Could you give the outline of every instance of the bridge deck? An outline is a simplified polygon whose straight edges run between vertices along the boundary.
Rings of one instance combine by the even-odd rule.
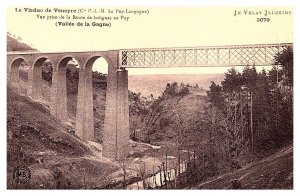
[[[126,49],[118,50],[119,57],[119,67],[124,68],[154,67],[184,67],[231,66],[239,66],[252,65],[259,66],[274,65],[274,56],[288,47],[293,47],[293,43],[278,43],[276,44],[265,44],[243,45],[214,46],[173,48],[148,48]],[[95,54],[109,52],[107,51],[62,52],[41,52],[32,50],[34,51],[25,51],[7,52],[7,56],[14,55],[30,55],[62,54]]]
[[[278,44],[266,44],[244,45],[215,46],[183,48],[170,48],[140,49],[129,49],[119,50],[119,61],[120,67],[127,68],[136,67],[187,67],[210,66],[239,66],[252,65],[261,66],[274,64],[274,56],[279,52],[289,47],[293,47],[292,43],[282,43]]]

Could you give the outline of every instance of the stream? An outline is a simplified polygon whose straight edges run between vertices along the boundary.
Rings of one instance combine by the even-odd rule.
[[[165,184],[164,181],[166,180],[164,179],[164,174],[163,174],[163,171],[161,172],[161,174],[159,172],[154,175],[152,175],[153,176],[147,177],[144,181],[145,181],[146,187],[152,187],[152,188],[159,187]],[[134,189],[134,190],[137,190],[137,189],[145,189],[143,187],[145,187],[143,186],[143,180],[137,181],[137,182],[135,182],[127,186],[127,187],[126,187],[127,189]],[[169,169],[169,170],[167,170],[167,174],[166,175],[167,175],[167,179],[168,181],[171,181],[175,179],[175,169]],[[180,164],[180,173],[182,173],[186,171],[186,164],[185,163],[182,163]],[[170,177],[169,178],[167,174],[169,174]],[[162,181],[162,183],[160,181]],[[178,174],[178,172],[177,173]],[[161,177],[160,176],[161,175]]]

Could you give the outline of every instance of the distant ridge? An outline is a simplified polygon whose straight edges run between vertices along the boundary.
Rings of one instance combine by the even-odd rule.
[[[167,83],[176,82],[179,84],[181,83],[188,84],[194,87],[197,83],[199,87],[199,88],[203,88],[204,90],[208,90],[211,83],[211,81],[213,81],[217,84],[221,82],[224,78],[224,74],[172,74],[168,75],[165,74],[161,75],[129,75],[129,90],[137,93],[139,92],[144,96],[148,96],[152,93],[154,97],[156,97],[160,96],[163,92],[167,84]]]

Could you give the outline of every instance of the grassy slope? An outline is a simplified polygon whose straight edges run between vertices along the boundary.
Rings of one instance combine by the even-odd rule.
[[[241,189],[293,189],[293,150],[292,146],[287,146],[289,147],[284,148],[270,156],[266,158],[256,162],[251,163],[239,170],[234,173],[228,174],[223,175],[208,181],[200,184],[193,188],[202,189],[232,189],[232,179],[239,179]]]

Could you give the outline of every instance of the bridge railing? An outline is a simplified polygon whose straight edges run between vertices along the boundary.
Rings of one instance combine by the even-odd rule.
[[[124,68],[137,67],[182,67],[215,66],[237,66],[254,65],[258,66],[269,65],[274,65],[274,56],[286,48],[294,46],[292,43],[282,43],[278,44],[266,44],[244,45],[216,46],[186,48],[163,48],[129,49],[119,50],[119,66]]]

